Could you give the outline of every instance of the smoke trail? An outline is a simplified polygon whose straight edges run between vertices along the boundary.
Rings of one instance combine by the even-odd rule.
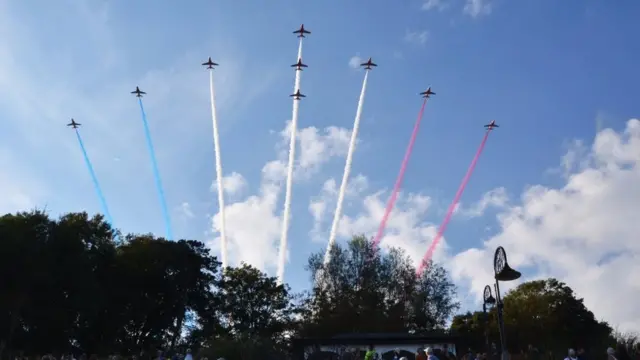
[[[97,177],[95,173],[91,162],[88,156],[87,152],[80,134],[77,128],[75,130],[78,142],[84,157],[85,163],[91,176],[94,187],[98,197],[101,204],[102,210],[106,219],[113,229],[113,220],[109,211],[106,200],[98,181]]]
[[[290,210],[292,191],[293,172],[295,156],[297,125],[299,114],[299,105],[300,99],[293,98],[293,104],[290,141],[286,186],[282,230],[279,252],[277,275],[278,283],[281,284],[283,283],[284,272],[286,261],[287,241],[290,216]],[[300,81],[302,68],[296,69],[293,95],[300,89]],[[303,38],[301,36],[299,43],[297,61],[301,60],[302,56],[302,42]]]
[[[423,102],[413,129],[401,166],[400,170],[393,189],[385,209],[385,212],[382,218],[376,235],[373,241],[374,248],[378,245],[384,233],[388,219],[394,207],[406,170],[415,142],[424,113],[427,101],[426,97]]]
[[[167,237],[167,240],[172,240],[173,237],[170,219],[168,209],[166,203],[165,196],[159,172],[156,158],[151,136],[145,111],[142,102],[142,98],[138,98],[144,129],[147,145],[150,155],[152,164],[152,168],[154,176],[165,224]]]
[[[331,229],[327,248],[324,259],[324,265],[328,264],[330,260],[330,252],[335,242],[338,224],[341,216],[342,208],[347,185],[348,180],[352,165],[352,159],[355,147],[364,100],[369,71],[367,68],[364,78],[360,96],[359,99],[351,137],[345,164],[343,176],[338,196],[337,204]]]
[[[216,180],[218,191],[218,198],[220,217],[221,217],[220,224],[221,250],[222,266],[224,270],[228,266],[226,233],[225,216],[225,208],[223,182],[222,179],[223,175],[221,161],[218,126],[216,111],[215,100],[214,83],[213,68],[209,69],[210,81],[210,94],[211,112],[213,131],[216,176]]]
[[[416,273],[418,277],[421,275],[425,267],[432,256],[436,246],[437,246],[454,212],[475,168],[479,158],[484,148],[491,130],[487,130],[481,143],[459,187],[452,202],[449,207],[443,221],[440,226],[437,233],[429,247]]]

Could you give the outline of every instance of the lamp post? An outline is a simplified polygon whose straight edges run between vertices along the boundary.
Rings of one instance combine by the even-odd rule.
[[[496,302],[495,298],[492,296],[491,287],[487,284],[484,289],[483,296],[483,315],[484,320],[485,350],[486,354],[488,355],[490,354],[489,333],[488,309],[494,306]]]
[[[503,359],[506,359],[507,350],[506,349],[506,335],[504,327],[503,310],[504,305],[501,298],[499,283],[501,281],[511,281],[516,280],[521,277],[521,273],[518,271],[511,268],[508,263],[506,252],[502,246],[499,246],[494,253],[494,270],[496,301],[498,319],[501,347],[501,351]]]

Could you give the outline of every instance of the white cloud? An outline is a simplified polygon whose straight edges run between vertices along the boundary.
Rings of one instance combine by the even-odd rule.
[[[429,32],[425,30],[423,31],[413,31],[407,30],[405,34],[404,39],[405,42],[417,45],[424,45],[427,41],[429,37]]]
[[[349,64],[349,67],[356,69],[360,67],[360,63],[361,65],[364,61],[365,60],[358,55],[354,55],[356,56],[351,57],[348,64]]]
[[[335,200],[337,199],[339,186],[335,178],[330,178],[324,182],[319,195],[312,198],[309,203],[309,210],[314,220],[314,224],[310,233],[312,240],[320,242],[327,241],[328,237],[328,232],[324,232],[322,227],[326,226],[328,221],[332,221],[333,217],[333,210],[335,207]],[[360,174],[351,178],[348,184],[345,195],[345,200],[348,204],[354,200],[361,201],[360,197],[362,192],[368,188],[368,179],[363,175]]]
[[[350,130],[333,126],[321,129],[312,126],[303,129],[299,129],[297,133],[297,141],[299,145],[299,149],[296,154],[297,160],[295,178],[301,177],[306,178],[310,175],[317,172],[321,166],[327,162],[333,157],[342,155],[347,153],[351,134]],[[281,138],[286,140],[288,150],[288,143],[291,129],[290,127],[291,123],[289,120],[286,127],[280,134]]]
[[[441,0],[425,0],[423,3],[421,8],[428,11],[431,10],[439,10],[441,11],[447,8],[449,4],[445,1]]]
[[[463,10],[463,14],[464,13],[474,18],[490,14],[492,10],[492,4],[487,0],[466,0]]]
[[[135,52],[128,52],[112,27],[107,6],[95,6],[57,7],[65,16],[61,23],[58,14],[14,12],[15,5],[0,1],[0,103],[5,117],[17,120],[7,123],[0,152],[0,186],[6,194],[0,200],[0,210],[6,212],[46,206],[68,211],[99,207],[73,136],[61,125],[71,115],[87,124],[83,131],[92,157],[117,221],[131,222],[125,231],[148,231],[149,222],[130,215],[132,210],[141,217],[155,209],[155,192],[149,185],[148,156],[141,140],[137,109],[127,90],[137,83],[154,92],[146,99],[157,144],[164,174],[179,174],[165,183],[179,182],[174,178],[185,178],[184,172],[174,170],[193,152],[175,139],[191,138],[183,132],[204,133],[208,113],[207,76],[197,66],[201,54],[188,54],[181,58],[169,58],[146,73],[129,66]],[[498,233],[482,244],[449,257],[445,245],[438,248],[435,259],[446,260],[457,282],[470,285],[471,294],[479,296],[484,285],[490,282],[492,253],[497,245],[506,246],[512,266],[525,270],[530,277],[555,276],[569,283],[597,315],[622,328],[640,328],[640,308],[635,305],[640,297],[640,249],[637,205],[640,201],[640,121],[629,121],[624,134],[603,129],[588,151],[584,144],[573,146],[562,161],[567,183],[558,188],[531,186],[517,199],[502,202],[494,194],[467,208],[480,213],[490,205],[499,206]],[[281,223],[279,197],[285,169],[283,158],[265,164],[257,193],[227,206],[227,224],[232,264],[243,260],[264,269],[275,264]],[[423,220],[432,201],[425,195],[402,193],[389,223],[383,245],[403,246],[417,262],[436,232],[436,226]],[[215,72],[220,112],[248,103],[269,84],[273,73],[262,68],[246,67],[247,58],[226,52],[218,60],[223,65]],[[339,235],[343,240],[354,233],[375,234],[386,201],[387,192],[370,189],[364,176],[354,176],[349,188],[345,213],[340,224]],[[298,181],[318,173],[329,157],[343,156],[349,131],[345,129],[305,129],[299,131],[300,147],[296,171]],[[315,229],[320,236],[334,213],[336,185],[335,179],[327,181],[323,191],[309,206],[317,224]],[[478,0],[467,0],[463,12],[475,17],[491,13],[491,3]],[[60,28],[55,34],[29,25],[46,23],[49,28],[54,24],[79,24],[87,31],[78,32],[75,26]],[[232,173],[223,188],[239,195],[246,186]],[[267,79],[252,87],[248,97],[239,96],[249,79]],[[442,9],[443,1],[426,0],[424,8]],[[186,215],[192,214],[191,206],[175,202]],[[357,68],[363,59],[355,55],[348,64]],[[142,208],[129,210],[132,196]],[[187,126],[174,119],[196,119]],[[46,158],[71,159],[53,163],[41,159]],[[217,46],[227,51],[233,41]],[[214,229],[218,227],[218,216],[212,218]]]
[[[635,305],[640,295],[640,244],[637,240],[640,228],[637,206],[640,198],[640,120],[630,120],[623,134],[609,129],[600,132],[590,150],[563,157],[564,167],[570,170],[565,184],[557,189],[537,185],[528,187],[523,193],[517,205],[510,201],[504,188],[493,189],[485,194],[478,202],[467,207],[459,207],[458,213],[467,216],[479,216],[491,206],[499,210],[498,231],[480,246],[451,254],[444,240],[434,253],[434,259],[442,263],[450,270],[455,282],[467,289],[469,293],[461,293],[461,298],[475,298],[479,301],[485,285],[491,283],[493,278],[492,261],[495,248],[501,245],[508,251],[510,265],[525,272],[526,276],[516,282],[502,284],[503,291],[508,291],[520,282],[552,276],[565,281],[597,316],[624,330],[640,328],[640,308]],[[431,203],[428,196],[410,193],[401,195],[389,221],[382,246],[403,247],[417,264],[436,233],[436,225],[423,221]],[[387,193],[368,189],[366,178],[360,175],[353,178],[348,194],[345,214],[341,220],[338,233],[342,241],[355,234],[374,235],[383,214]],[[326,231],[332,219],[336,195],[336,180],[330,178],[324,185],[319,195],[310,201],[309,210],[315,222],[311,233],[313,239],[326,241]]]
[[[497,216],[500,231],[481,246],[458,253],[452,260],[453,273],[458,281],[469,282],[472,291],[479,297],[483,287],[491,281],[491,264],[493,252],[498,245],[504,246],[508,254],[510,264],[515,268],[525,269],[533,277],[554,276],[564,281],[575,290],[578,296],[584,297],[586,306],[598,316],[623,329],[640,329],[640,308],[636,305],[640,294],[640,243],[638,239],[640,224],[637,207],[640,200],[640,120],[629,120],[623,134],[607,128],[598,134],[589,152],[581,156],[571,155],[571,165],[564,157],[565,165],[572,170],[563,186],[556,189],[538,185],[529,187],[522,195],[521,204],[508,207]]]
[[[191,208],[191,205],[187,202],[183,202],[177,209],[178,212],[180,216],[184,219],[189,219],[194,218],[194,214]]]
[[[252,195],[241,201],[225,205],[226,225],[226,232],[230,263],[235,264],[245,262],[264,270],[276,265],[281,228],[281,216],[282,206],[278,199],[281,192],[281,186],[286,177],[286,152],[279,151],[278,159],[270,161],[263,166],[260,187],[258,194]],[[300,150],[298,160],[294,169],[294,181],[299,181],[307,179],[321,170],[321,166],[333,158],[345,156],[351,131],[336,127],[329,127],[321,130],[314,127],[299,129],[297,141]],[[215,250],[219,251],[217,232],[219,231],[220,216],[218,212],[212,219],[213,228],[216,238],[209,243]],[[280,141],[277,148],[283,148],[289,138],[290,122],[288,122],[284,130],[279,132]]]
[[[247,183],[246,179],[240,174],[236,172],[232,172],[232,173],[222,178],[222,186],[226,195],[232,197],[241,194],[246,187]],[[218,189],[217,182],[215,178],[211,186],[211,190],[216,193]]]
[[[388,221],[384,236],[381,241],[381,248],[396,247],[403,248],[413,260],[415,265],[419,264],[426,249],[438,230],[436,225],[423,220],[431,205],[431,199],[425,195],[413,193],[400,193],[394,209]],[[370,237],[377,232],[379,223],[385,209],[388,193],[384,191],[370,191],[367,179],[364,175],[357,175],[350,180],[345,200],[345,206],[346,210],[339,223],[338,230],[338,238],[342,241],[346,240],[355,234],[364,234]],[[319,195],[310,201],[309,209],[314,219],[314,224],[311,234],[314,240],[326,242],[328,237],[328,229],[333,219],[337,196],[336,180],[332,178],[325,182]],[[441,245],[434,254],[434,260],[443,261],[446,254],[447,245],[443,237]]]
[[[460,214],[467,217],[473,218],[482,216],[488,208],[492,207],[499,209],[504,208],[507,204],[509,200],[505,187],[501,187],[491,190],[483,195],[482,199],[468,208],[465,208],[462,204],[462,202],[458,204],[454,210],[456,214]]]
[[[277,260],[277,247],[276,241],[280,234],[281,223],[278,212],[277,200],[281,187],[265,177],[257,195],[251,195],[243,201],[230,204],[225,206],[226,224],[226,232],[230,264],[236,265],[243,261],[266,271],[267,266],[275,264]],[[219,231],[220,218],[218,213],[212,219],[214,231]],[[219,237],[216,237],[210,244],[215,250],[219,250]],[[264,171],[269,167],[265,166]]]

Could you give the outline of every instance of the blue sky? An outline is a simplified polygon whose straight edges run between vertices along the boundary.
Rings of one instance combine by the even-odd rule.
[[[306,143],[307,167],[300,169],[295,183],[286,280],[296,289],[307,288],[309,280],[303,269],[308,254],[324,249],[335,200],[322,184],[343,174],[346,136],[351,128],[364,72],[350,68],[349,59],[372,57],[380,66],[371,72],[352,175],[355,186],[348,196],[341,242],[348,233],[364,232],[371,235],[379,216],[370,208],[385,201],[394,181],[421,101],[417,93],[431,85],[438,94],[430,101],[404,183],[396,222],[391,221],[388,245],[403,246],[418,259],[440,221],[483,135],[482,125],[494,118],[502,127],[493,133],[462,201],[462,211],[453,220],[446,235],[446,248],[436,256],[451,269],[466,307],[472,306],[486,278],[473,276],[458,265],[491,267],[490,245],[509,233],[505,219],[530,205],[532,185],[564,192],[572,177],[598,165],[580,163],[561,172],[561,159],[597,159],[599,148],[592,144],[599,128],[607,136],[623,139],[627,121],[637,115],[640,77],[636,62],[640,47],[635,35],[640,4],[633,1],[606,2],[600,1],[409,0],[391,5],[388,1],[316,2],[271,2],[191,1],[182,5],[153,1],[86,1],[78,0],[19,2],[0,0],[0,115],[5,119],[0,141],[1,184],[9,196],[0,202],[2,212],[46,206],[52,213],[101,210],[72,131],[64,126],[72,116],[84,125],[81,131],[117,227],[126,232],[150,232],[165,236],[137,103],[129,93],[137,84],[148,93],[145,102],[176,237],[208,241],[217,252],[216,234],[210,226],[218,208],[212,185],[214,168],[207,72],[198,65],[210,56],[221,65],[215,72],[224,175],[240,174],[246,185],[227,195],[228,204],[238,204],[227,225],[238,247],[231,259],[249,261],[275,275],[274,262],[283,198],[281,178],[268,182],[262,172],[265,163],[282,161],[287,144],[281,134],[291,116],[291,94],[297,39],[290,33],[303,22],[312,33],[304,43],[303,60],[310,67],[302,73],[301,89],[308,97],[301,102],[299,129],[308,128]],[[582,270],[564,268],[530,249],[519,246],[523,241],[512,244],[515,259],[530,277],[553,275],[569,281]],[[309,210],[310,202],[326,203],[324,222],[316,223]],[[631,314],[607,313],[601,315],[621,322],[629,318],[640,325],[640,311]],[[600,303],[591,291],[571,283],[595,307]],[[476,265],[470,251],[487,255]],[[247,210],[265,222],[252,223]]]

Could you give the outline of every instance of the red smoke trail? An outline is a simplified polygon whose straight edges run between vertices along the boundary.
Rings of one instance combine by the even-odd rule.
[[[415,142],[423,116],[427,101],[425,97],[419,112],[403,159],[400,170],[389,199],[384,214],[382,218],[376,235],[373,241],[374,248],[377,247],[384,233],[388,219],[394,207],[406,170],[410,158],[412,153]]]
[[[435,249],[439,242],[455,210],[475,168],[479,158],[484,148],[491,130],[487,130],[481,143],[458,189],[452,202],[449,207],[444,219],[440,226],[436,235],[429,247],[416,273],[417,276],[420,276],[428,262],[431,258]]]

